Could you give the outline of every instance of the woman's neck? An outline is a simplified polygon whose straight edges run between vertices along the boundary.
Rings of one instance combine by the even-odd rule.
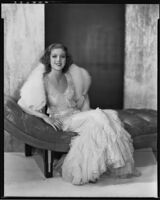
[[[64,74],[63,75],[62,71],[60,71],[52,69],[50,73],[49,74],[50,77],[56,79],[57,81],[61,79],[62,78]]]

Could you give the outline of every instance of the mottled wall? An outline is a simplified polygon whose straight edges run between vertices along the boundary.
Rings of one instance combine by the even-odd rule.
[[[157,26],[159,15],[159,4],[127,4],[126,7],[125,20],[126,18],[126,25],[125,48],[125,68],[124,103],[124,108],[146,108],[157,109],[157,35],[158,33]]]
[[[16,100],[19,95],[19,90],[22,84],[28,75],[35,65],[40,55],[44,49],[44,4],[2,4],[2,16],[0,17],[4,18],[4,93],[13,96]],[[5,136],[5,143],[4,141],[6,151],[12,151],[14,150],[19,151],[23,150],[23,144],[19,141],[6,133]]]

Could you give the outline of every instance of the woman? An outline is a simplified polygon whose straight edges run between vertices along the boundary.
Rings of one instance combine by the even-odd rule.
[[[118,177],[125,178],[129,176],[139,176],[140,174],[134,167],[132,139],[123,127],[117,115],[116,111],[112,110],[102,110],[98,108],[94,110],[89,108],[89,101],[87,93],[90,85],[91,80],[88,72],[84,69],[74,65],[66,47],[61,44],[51,44],[46,50],[43,56],[41,57],[39,66],[33,71],[24,85],[21,90],[21,97],[18,103],[22,108],[26,112],[41,118],[55,129],[61,129],[65,131],[73,131],[78,133],[78,136],[74,137],[71,142],[71,147],[62,164],[62,177],[66,180],[78,185],[90,182],[94,182],[105,172],[107,172]],[[45,105],[47,105],[47,112],[49,116],[43,113],[42,110]]]

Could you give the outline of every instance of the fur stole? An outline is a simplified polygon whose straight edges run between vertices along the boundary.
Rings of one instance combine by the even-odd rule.
[[[20,91],[20,99],[18,100],[18,104],[23,107],[28,107],[34,110],[41,110],[46,104],[46,96],[44,86],[43,75],[45,72],[45,67],[44,65],[40,63],[31,73],[22,87]],[[88,72],[83,68],[76,66],[78,65],[72,64],[69,69],[70,70],[66,73],[70,73],[71,76],[75,87],[76,98],[77,100],[85,96],[85,100],[83,106],[80,110],[88,110],[90,107],[89,103],[89,99],[87,93],[91,83],[91,78]]]

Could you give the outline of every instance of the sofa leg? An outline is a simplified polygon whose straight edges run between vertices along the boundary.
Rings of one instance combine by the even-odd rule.
[[[53,160],[54,152],[52,151],[46,150],[45,149],[43,153],[44,165],[44,176],[47,178],[53,177]]]
[[[25,144],[25,155],[26,157],[31,156],[32,156],[33,151],[33,147],[27,144]]]

